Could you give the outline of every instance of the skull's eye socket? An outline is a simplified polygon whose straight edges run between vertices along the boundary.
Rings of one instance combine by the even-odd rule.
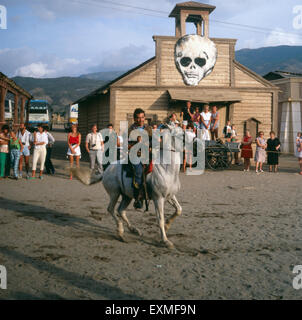
[[[191,64],[192,60],[191,58],[187,57],[183,57],[180,61],[180,62],[183,67],[187,67]]]
[[[206,59],[202,58],[197,58],[196,57],[195,62],[198,66],[203,67],[206,63]]]

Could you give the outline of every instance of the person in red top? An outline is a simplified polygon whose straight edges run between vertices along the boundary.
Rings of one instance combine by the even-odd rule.
[[[252,146],[253,140],[251,136],[249,131],[247,130],[242,142],[242,148],[241,157],[244,158],[244,172],[249,172],[250,168],[250,159],[253,158],[253,153]]]
[[[69,148],[67,154],[69,158],[70,162],[70,167],[73,168],[74,156],[76,160],[76,165],[79,169],[80,165],[79,163],[81,156],[81,151],[80,147],[81,143],[81,134],[79,133],[76,125],[73,125],[71,129],[71,133],[68,134],[68,138],[67,140]],[[70,173],[70,180],[72,180],[72,173]]]

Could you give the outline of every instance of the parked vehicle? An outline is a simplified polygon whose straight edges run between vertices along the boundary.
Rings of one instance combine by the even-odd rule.
[[[65,117],[68,120],[64,124],[65,131],[70,131],[72,125],[78,123],[78,104],[73,104],[75,105],[69,105],[67,108],[66,106]]]
[[[32,100],[30,101],[29,110],[29,116],[28,127],[31,131],[35,130],[40,123],[49,126],[50,130],[52,130],[52,109],[48,102],[45,100]]]
[[[14,102],[15,101],[8,98],[6,98],[5,101],[5,119],[8,123],[9,122],[13,120],[13,118]]]

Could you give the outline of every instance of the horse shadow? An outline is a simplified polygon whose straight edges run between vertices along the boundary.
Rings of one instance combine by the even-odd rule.
[[[124,292],[119,288],[104,283],[96,280],[90,277],[85,275],[81,275],[71,271],[66,270],[49,263],[36,258],[31,257],[19,252],[4,247],[0,247],[0,253],[3,255],[30,266],[34,268],[40,272],[46,272],[53,275],[58,279],[66,284],[97,295],[103,298],[111,300],[142,300],[142,298],[134,294],[128,294]],[[62,298],[54,294],[53,299],[60,299]],[[48,295],[48,298],[52,297]]]
[[[73,227],[79,225],[77,224],[82,224],[90,226],[96,226],[88,221],[88,220],[55,210],[47,208],[43,206],[32,204],[28,204],[24,203],[14,200],[7,199],[0,196],[0,208],[18,213],[18,217],[22,217],[36,221],[40,221],[42,220],[54,224],[58,226],[69,226]]]

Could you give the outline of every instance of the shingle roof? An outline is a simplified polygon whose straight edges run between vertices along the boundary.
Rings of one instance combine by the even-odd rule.
[[[302,77],[302,73],[296,73],[285,71],[272,71],[274,72],[270,72],[264,76],[265,79],[270,80],[275,80],[289,78],[300,78]]]
[[[31,99],[33,98],[31,94],[27,91],[15,83],[15,81],[14,81],[6,76],[6,75],[1,72],[0,73],[0,80],[2,80],[10,85],[10,86],[21,94],[22,94],[29,99]]]
[[[96,96],[103,93],[105,91],[109,89],[111,85],[124,78],[132,73],[136,71],[150,62],[156,58],[154,57],[152,57],[152,58],[148,60],[134,68],[125,73],[106,84],[100,88],[99,88],[95,90],[89,94],[81,98],[72,104],[77,104],[84,101],[91,97]]]
[[[174,17],[178,15],[181,9],[201,9],[208,10],[210,13],[217,8],[214,6],[207,4],[202,3],[194,1],[190,1],[188,2],[178,3],[172,11],[169,16],[170,17]]]

